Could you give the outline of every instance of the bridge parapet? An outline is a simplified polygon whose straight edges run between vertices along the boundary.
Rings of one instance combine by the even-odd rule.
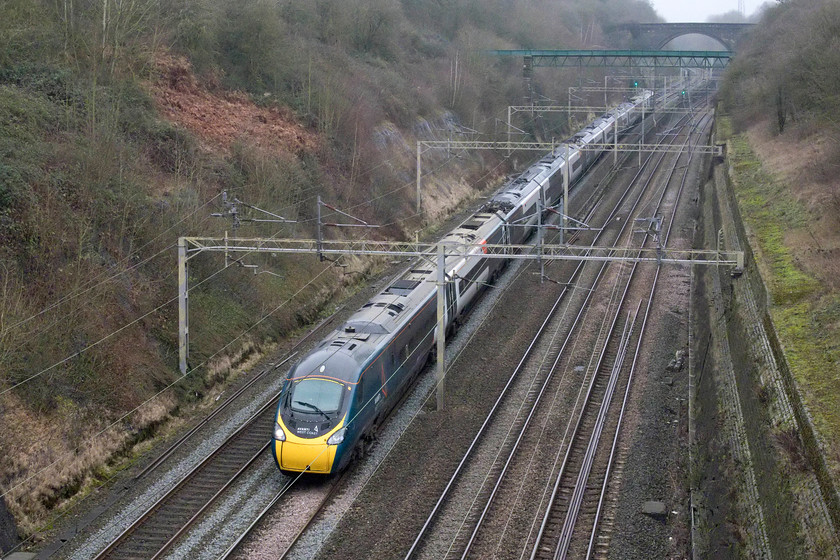
[[[659,50],[672,40],[678,37],[691,34],[698,34],[710,37],[720,42],[730,51],[734,51],[740,41],[754,25],[749,23],[744,24],[726,23],[632,23],[613,26],[610,30],[630,32],[638,48],[642,48]]]

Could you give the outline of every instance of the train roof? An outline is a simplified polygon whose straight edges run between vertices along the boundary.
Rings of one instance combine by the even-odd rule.
[[[362,368],[389,336],[396,331],[436,291],[437,267],[435,254],[418,259],[383,290],[367,302],[321,342],[319,346],[303,358],[290,372],[292,380],[310,376],[327,378],[349,383],[357,382]],[[443,241],[471,244],[483,242],[498,222],[498,209],[510,210],[537,190],[538,185],[565,163],[567,146],[560,143],[552,153],[547,154],[521,174],[512,179],[476,213],[443,237]],[[610,125],[611,121],[635,109],[637,105],[652,95],[650,91],[645,90],[628,102],[621,104],[597,119],[566,141],[569,147],[589,141]],[[447,271],[454,271],[463,257],[448,257],[446,263]],[[581,156],[575,147],[571,160]]]
[[[328,338],[317,348],[308,354],[299,362],[294,367],[290,373],[289,379],[297,381],[310,377],[326,378],[347,383],[358,383],[360,368],[370,353],[368,347],[361,341]]]

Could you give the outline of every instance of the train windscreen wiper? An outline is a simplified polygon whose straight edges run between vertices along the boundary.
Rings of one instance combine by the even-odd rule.
[[[329,420],[330,418],[327,414],[315,405],[310,403],[297,400],[296,399],[295,403],[298,404],[305,406],[314,410],[318,413],[319,413]]]

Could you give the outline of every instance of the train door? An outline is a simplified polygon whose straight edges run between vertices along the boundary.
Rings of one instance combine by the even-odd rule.
[[[548,194],[547,192],[551,182],[547,179],[540,185],[539,204],[538,211],[540,211],[544,214],[547,207],[549,206],[548,201]],[[542,217],[539,218],[542,220]]]
[[[361,404],[364,408],[360,418],[382,416],[388,392],[388,379],[396,366],[393,352],[387,354],[383,353],[363,375],[358,389],[361,393]]]
[[[456,295],[455,290],[456,290],[454,278],[447,281],[445,287],[445,316],[448,323],[452,322],[457,312],[456,301]]]

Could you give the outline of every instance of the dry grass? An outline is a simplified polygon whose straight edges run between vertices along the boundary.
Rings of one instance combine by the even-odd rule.
[[[244,367],[243,365],[249,356],[256,356],[257,360],[260,355],[258,347],[252,340],[249,339],[244,341],[236,351],[230,354],[225,354],[210,361],[206,366],[205,383],[207,387],[211,387],[229,378],[234,369],[238,367]]]
[[[802,472],[808,470],[808,464],[803,443],[796,427],[790,427],[779,431],[774,434],[774,438],[777,445],[784,451],[794,468]]]
[[[831,140],[814,130],[794,131],[781,137],[768,134],[767,122],[753,124],[748,134],[731,138],[734,185],[759,266],[772,298],[771,314],[791,369],[824,450],[828,465],[836,481],[840,482],[840,367],[840,249],[840,214],[832,203],[840,184],[840,180],[820,172],[836,161],[836,147]],[[790,452],[795,465],[796,459],[782,434],[779,444]]]
[[[10,393],[2,397],[2,414],[0,420],[0,467],[3,473],[0,490],[7,492],[5,499],[23,534],[28,535],[36,531],[50,511],[58,510],[87,492],[119,465],[114,462],[116,456],[125,456],[133,444],[166,419],[176,403],[172,395],[163,395],[142,407],[125,421],[99,434],[108,424],[108,420],[98,417],[96,411],[79,409],[66,400],[60,401],[58,407],[48,415],[36,415]]]
[[[785,242],[795,251],[795,258],[805,272],[816,277],[833,291],[840,291],[840,176],[835,173],[826,173],[826,169],[836,160],[838,147],[835,141],[823,130],[811,130],[795,138],[769,134],[767,123],[758,123],[752,127],[748,133],[750,144],[762,161],[772,172],[785,181],[791,195],[807,210],[809,219],[803,228],[788,231]]]

